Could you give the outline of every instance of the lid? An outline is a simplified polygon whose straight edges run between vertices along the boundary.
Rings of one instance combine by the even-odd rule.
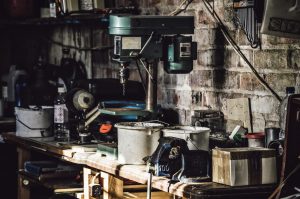
[[[152,129],[159,129],[164,127],[165,126],[161,123],[149,122],[120,122],[122,123],[117,123],[115,126],[115,127],[123,129],[133,129],[137,130]]]
[[[206,127],[202,127],[188,126],[172,126],[174,127],[170,127],[162,129],[163,132],[168,133],[180,133],[178,134],[184,133],[188,133],[192,134],[195,133],[210,132],[210,129]]]
[[[250,133],[246,134],[246,138],[251,139],[262,139],[266,136],[265,135],[263,132],[259,132],[257,133]]]

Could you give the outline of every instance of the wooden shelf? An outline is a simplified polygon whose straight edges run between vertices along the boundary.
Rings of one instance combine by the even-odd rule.
[[[0,28],[16,27],[25,27],[23,26],[38,27],[54,26],[65,25],[96,25],[97,27],[106,28],[108,27],[108,17],[107,15],[99,14],[77,14],[79,15],[74,15],[55,18],[43,18],[21,19],[11,19],[3,20],[5,19],[0,20]]]
[[[20,170],[18,173],[23,180],[23,183],[25,186],[24,181],[25,180],[27,180],[28,184],[26,184],[26,186],[33,187],[38,186],[42,186],[49,189],[53,190],[55,192],[78,192],[83,191],[83,187],[82,183],[79,183],[74,180],[69,178],[70,179],[55,178],[47,180],[41,181],[37,178],[39,177],[34,176],[23,170]]]

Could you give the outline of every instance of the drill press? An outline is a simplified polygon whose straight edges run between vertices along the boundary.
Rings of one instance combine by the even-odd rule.
[[[193,60],[195,60],[197,56],[197,47],[195,42],[192,42],[192,36],[184,36],[180,34],[194,34],[194,16],[168,16],[118,15],[111,15],[109,21],[109,34],[114,35],[114,43],[113,60],[120,63],[120,82],[123,86],[123,95],[126,95],[126,83],[129,77],[129,71],[128,67],[131,61],[139,61],[147,72],[146,110],[152,112],[155,110],[157,102],[157,69],[159,61],[163,61],[165,72],[173,74],[180,74],[189,73],[193,68]]]

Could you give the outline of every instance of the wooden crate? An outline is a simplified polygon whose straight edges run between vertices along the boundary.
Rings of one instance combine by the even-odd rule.
[[[213,169],[213,182],[215,182],[232,186],[252,185],[265,184],[271,184],[277,182],[277,175],[275,149],[259,148],[219,148],[217,149],[213,149],[212,167]]]

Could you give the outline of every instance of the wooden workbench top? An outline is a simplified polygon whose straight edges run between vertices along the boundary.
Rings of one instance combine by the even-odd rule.
[[[4,133],[3,137],[5,141],[16,144],[18,147],[30,150],[36,150],[49,155],[58,157],[66,161],[87,166],[96,169],[112,174],[116,176],[134,181],[143,184],[147,183],[148,174],[145,165],[123,165],[114,160],[110,160],[100,155],[102,154],[95,152],[79,152],[72,150],[72,147],[68,147],[57,144],[52,138],[30,138],[18,137],[13,133]],[[242,198],[265,198],[270,195],[275,186],[273,185],[246,186],[242,187],[232,187],[211,182],[207,182],[192,184],[187,184],[179,182],[174,184],[170,184],[168,179],[164,177],[159,177],[153,176],[153,181],[152,186],[163,191],[178,195],[179,196],[189,198]]]

